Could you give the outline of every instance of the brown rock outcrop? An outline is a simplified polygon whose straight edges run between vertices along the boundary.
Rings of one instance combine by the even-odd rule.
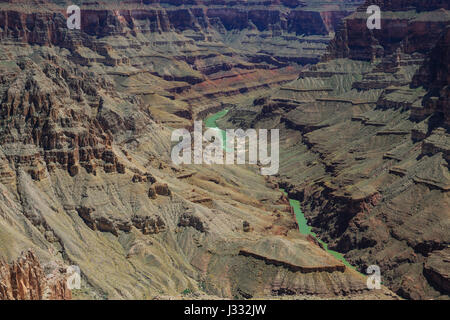
[[[446,247],[446,249],[438,251],[433,251],[427,259],[424,266],[424,274],[435,287],[439,290],[446,294],[450,294],[450,249]]]
[[[45,299],[54,300],[71,300],[71,292],[67,286],[67,280],[64,274],[58,268],[45,275],[44,270],[33,251],[30,250],[22,254],[17,261],[10,264],[0,260],[0,300],[41,300]]]
[[[171,191],[166,183],[162,183],[158,182],[152,185],[152,187],[157,195],[167,196],[171,196]]]
[[[331,41],[328,53],[324,56],[324,60],[340,58],[346,58],[370,61],[394,53],[402,41],[406,53],[427,53],[439,38],[441,30],[448,24],[447,13],[444,9],[450,10],[448,1],[414,1],[408,2],[396,0],[379,1],[375,0],[368,0],[353,14],[345,18],[335,38]],[[378,30],[369,30],[366,25],[369,15],[365,13],[367,7],[374,4],[380,7],[382,14],[382,28]],[[410,8],[415,8],[418,12],[417,16],[411,17],[400,14]],[[433,14],[427,11],[439,10]]]
[[[412,111],[411,118],[418,120],[422,120],[433,114],[441,114],[443,122],[446,126],[450,128],[450,105],[449,101],[450,83],[450,25],[442,32],[439,40],[426,59],[425,63],[417,72],[412,81],[412,85],[416,88],[422,86],[429,90],[427,98],[420,104],[415,106]]]

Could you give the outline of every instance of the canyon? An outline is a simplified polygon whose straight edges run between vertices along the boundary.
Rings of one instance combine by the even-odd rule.
[[[447,1],[406,1],[304,0],[184,0],[74,1],[81,9],[81,30],[69,30],[66,25],[68,0],[0,0],[0,295],[0,299],[395,299],[448,298],[449,176],[448,172],[449,80],[449,9]],[[259,165],[175,165],[171,159],[171,133],[177,128],[192,129],[195,121],[228,109],[216,122],[220,128],[281,129],[280,174],[262,177]],[[302,234],[283,188],[291,199],[299,200],[313,231],[334,250],[343,253],[356,270],[333,256],[313,237]],[[365,26],[365,6],[379,4],[383,11],[382,30],[369,31]],[[384,287],[378,290],[367,289],[365,268],[374,263],[381,267]],[[64,281],[64,266],[80,266],[82,288],[69,290]]]
[[[320,62],[301,71],[298,78],[248,105],[231,110],[218,124],[224,127],[248,127],[281,128],[282,142],[279,183],[288,193],[289,197],[300,201],[304,214],[316,233],[334,250],[343,253],[347,260],[361,271],[373,264],[380,266],[384,284],[401,296],[408,299],[448,299],[450,222],[449,173],[449,124],[450,104],[448,99],[450,58],[449,53],[450,10],[448,1],[366,1],[356,12],[345,18]],[[366,7],[378,4],[382,11],[381,31],[366,28]]]

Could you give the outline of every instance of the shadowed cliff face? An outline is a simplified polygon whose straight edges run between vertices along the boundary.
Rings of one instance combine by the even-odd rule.
[[[20,1],[4,1],[0,15],[0,38],[20,40],[31,44],[46,45],[55,45],[72,50],[81,43],[99,55],[104,56],[114,64],[127,63],[129,59],[113,59],[107,55],[108,47],[95,41],[92,37],[122,36],[127,37],[150,37],[141,44],[154,46],[167,54],[165,46],[172,42],[180,46],[202,42],[224,44],[237,51],[232,54],[246,54],[245,60],[252,62],[262,62],[279,67],[289,62],[304,64],[317,62],[341,19],[353,10],[358,1],[341,1],[337,2],[323,1],[304,2],[300,1],[256,1],[250,3],[241,1],[195,1],[186,3],[165,1],[129,1],[122,3],[115,1],[81,1],[81,33],[68,30],[66,26],[65,2],[67,6],[73,3],[61,1],[57,5],[51,1],[26,2]],[[161,35],[174,34],[161,40],[155,35]],[[170,41],[166,38],[179,38]]]
[[[419,120],[435,115],[439,122],[443,121],[446,128],[450,128],[450,100],[449,102],[450,92],[450,26],[447,26],[438,41],[436,45],[428,55],[423,66],[418,71],[413,78],[413,87],[418,87],[422,86],[428,90],[428,95],[423,101],[421,106],[413,111],[412,117]]]
[[[331,58],[346,58],[369,61],[375,58],[379,58],[393,53],[401,45],[404,52],[409,54],[418,53],[425,54],[429,52],[440,36],[442,31],[448,23],[448,12],[450,5],[447,1],[408,1],[404,2],[390,1],[368,1],[359,10],[346,18],[337,35],[331,42],[329,52],[325,55],[326,59]],[[367,20],[366,7],[374,4],[378,5],[382,12],[382,28],[378,30],[369,30],[366,26]]]
[[[358,1],[341,1],[332,5],[327,5],[328,1],[320,1],[309,3],[295,1],[290,5],[277,1],[251,2],[241,1],[212,1],[183,3],[183,7],[163,1],[146,2],[138,1],[129,1],[120,4],[114,1],[83,1],[79,4],[82,12],[81,25],[85,32],[91,35],[104,36],[114,33],[128,34],[139,33],[178,31],[206,31],[210,29],[222,29],[218,31],[252,29],[259,31],[274,31],[308,35],[327,35],[335,29],[342,18],[353,10]],[[3,27],[2,37],[9,36],[22,37],[27,41],[35,42],[40,41],[46,41],[55,44],[62,39],[55,38],[55,31],[62,26],[57,19],[66,14],[64,6],[58,6],[50,1],[34,2],[12,1],[4,1],[2,5],[6,9],[2,12],[0,23]],[[38,33],[47,38],[40,39],[33,37]],[[61,28],[60,33],[71,34],[68,30]],[[19,10],[25,4],[28,10]],[[36,25],[32,22],[41,19]],[[66,1],[67,5],[73,4]]]
[[[450,200],[449,97],[449,34],[450,14],[448,1],[393,1],[368,1],[356,12],[345,19],[321,62],[302,71],[298,79],[281,87],[266,97],[255,100],[253,104],[230,111],[221,124],[225,126],[278,127],[284,131],[284,149],[281,154],[280,184],[286,188],[290,196],[301,201],[305,214],[317,233],[336,250],[345,253],[345,257],[362,271],[370,264],[380,265],[384,283],[401,296],[413,299],[437,298],[448,299],[448,271],[450,267],[447,253],[450,242]],[[372,4],[378,4],[382,10],[382,29],[370,31],[366,26],[366,7]]]
[[[14,261],[22,250],[33,247],[40,261],[79,266],[82,274],[82,289],[71,292],[74,298],[117,299],[141,299],[161,297],[179,297],[182,292],[194,292],[192,298],[213,297],[218,298],[279,297],[288,294],[296,298],[360,298],[393,299],[396,295],[385,288],[375,292],[368,290],[365,277],[343,265],[314,242],[298,233],[297,224],[286,200],[273,179],[263,177],[256,166],[174,166],[170,157],[172,129],[189,126],[214,110],[245,104],[296,78],[303,64],[316,61],[330,39],[328,34],[354,2],[279,1],[268,9],[258,3],[250,6],[241,2],[126,2],[112,1],[83,3],[82,8],[82,29],[68,31],[63,13],[65,1],[1,1],[0,6],[0,222],[0,254],[8,261]],[[13,298],[42,298],[42,284],[39,268],[30,267],[35,275],[30,280],[31,293]],[[8,299],[14,284],[7,284],[3,291]],[[27,261],[23,265],[36,264],[37,260],[30,256]],[[312,20],[308,25],[299,20],[300,16]]]

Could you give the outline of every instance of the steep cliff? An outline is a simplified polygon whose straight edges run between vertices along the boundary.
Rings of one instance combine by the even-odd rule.
[[[46,273],[44,270],[34,252],[30,250],[22,254],[17,260],[10,264],[0,260],[0,300],[71,300],[71,292],[67,285],[67,276],[61,271],[64,267],[60,266]]]

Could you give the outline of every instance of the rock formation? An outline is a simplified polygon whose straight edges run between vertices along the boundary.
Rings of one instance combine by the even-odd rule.
[[[66,271],[62,266],[58,266],[47,274],[33,251],[30,250],[25,252],[15,261],[10,264],[0,260],[0,300],[71,300],[71,292],[67,285],[67,280]]]

